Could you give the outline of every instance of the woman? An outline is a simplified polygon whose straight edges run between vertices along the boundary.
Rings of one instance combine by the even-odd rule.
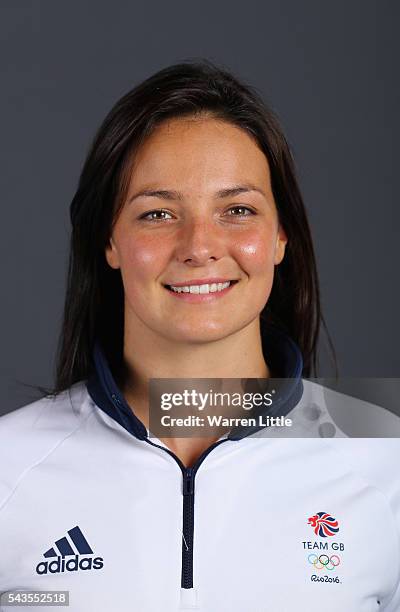
[[[168,611],[187,609],[236,612],[306,610],[360,612],[400,610],[399,504],[400,486],[393,465],[399,449],[398,441],[327,439],[317,437],[325,404],[318,386],[302,379],[315,372],[317,340],[321,321],[317,276],[310,233],[290,154],[278,123],[255,92],[224,71],[205,63],[170,66],[145,81],[118,102],[102,125],[87,158],[71,208],[72,238],[69,276],[55,394],[1,418],[0,539],[0,590],[68,590],[71,610]],[[166,427],[165,435],[152,436],[149,379],[258,379],[270,384],[272,375],[283,380],[269,409],[258,411],[261,416],[293,417],[282,435],[276,427],[257,425],[227,428],[223,435],[209,428],[204,435],[185,437]]]

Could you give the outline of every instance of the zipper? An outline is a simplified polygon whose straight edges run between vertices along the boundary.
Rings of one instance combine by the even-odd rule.
[[[195,471],[191,468],[185,468],[183,475],[183,517],[182,548],[182,563],[181,588],[193,588],[193,547],[194,525],[194,500],[195,478]]]
[[[193,555],[194,533],[194,509],[195,477],[198,469],[210,452],[222,443],[228,441],[228,437],[216,442],[206,449],[191,468],[187,468],[177,456],[170,450],[152,442],[147,438],[143,439],[153,446],[161,449],[173,457],[178,464],[182,472],[183,478],[182,484],[183,504],[182,550],[181,588],[188,589],[193,588]]]

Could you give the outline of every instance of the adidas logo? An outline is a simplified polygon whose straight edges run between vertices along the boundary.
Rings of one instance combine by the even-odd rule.
[[[94,555],[93,551],[78,525],[67,531],[70,538],[64,537],[55,542],[55,546],[46,551],[43,556],[50,559],[55,558],[54,560],[39,562],[36,568],[37,574],[41,575],[51,573],[55,574],[67,571],[71,571],[99,569],[103,568],[103,558],[99,557],[80,557],[80,555]],[[72,545],[74,545],[78,553],[77,554]]]

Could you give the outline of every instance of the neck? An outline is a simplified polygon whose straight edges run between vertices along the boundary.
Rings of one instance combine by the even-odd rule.
[[[136,325],[135,329],[125,328],[124,345],[124,360],[127,372],[127,377],[134,386],[146,384],[150,378],[222,378],[257,377],[264,378],[269,376],[269,371],[263,355],[259,320],[257,319],[241,330],[227,337],[215,341],[202,343],[176,342],[168,338],[163,337],[140,325]]]
[[[202,343],[174,342],[153,332],[141,324],[136,324],[134,330],[125,324],[124,347],[125,379],[122,384],[125,397],[139,419],[149,429],[148,382],[150,378],[264,378],[271,376],[263,355],[259,320],[257,319],[241,330],[217,341]],[[186,465],[190,465],[208,446],[218,438],[169,438],[162,440]]]

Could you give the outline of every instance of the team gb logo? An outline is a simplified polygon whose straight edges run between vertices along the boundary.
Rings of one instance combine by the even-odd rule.
[[[312,527],[316,535],[322,537],[332,536],[336,534],[339,530],[338,521],[329,514],[325,512],[319,512],[308,519],[308,522]]]

